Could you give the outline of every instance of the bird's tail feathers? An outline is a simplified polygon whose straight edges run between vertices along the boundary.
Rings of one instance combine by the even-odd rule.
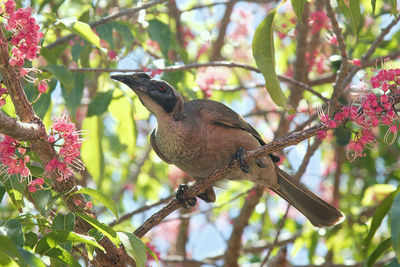
[[[307,217],[314,226],[319,227],[329,227],[341,222],[344,218],[344,215],[337,209],[320,198],[309,190],[293,177],[276,167],[276,171],[278,179],[279,188],[270,188],[287,201]]]

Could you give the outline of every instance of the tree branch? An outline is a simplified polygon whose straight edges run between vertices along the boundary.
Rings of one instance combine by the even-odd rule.
[[[259,202],[265,190],[265,187],[260,185],[255,185],[251,191],[242,208],[239,215],[235,218],[233,226],[233,230],[228,243],[228,247],[225,254],[224,266],[230,267],[231,266],[233,267],[238,266],[238,259],[242,248],[241,243],[242,235],[245,227],[248,225],[249,219],[254,210],[255,207]]]
[[[4,113],[0,111],[0,133],[7,135],[17,140],[22,141],[38,140],[43,137],[43,129],[35,123],[28,123],[19,121],[14,118],[8,116]]]

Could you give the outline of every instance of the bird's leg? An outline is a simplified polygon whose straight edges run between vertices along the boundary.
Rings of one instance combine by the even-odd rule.
[[[278,163],[280,161],[280,157],[276,156],[271,153],[272,154],[269,154],[271,158],[274,163]]]
[[[248,173],[250,172],[249,165],[244,161],[244,157],[246,153],[246,151],[243,147],[239,147],[239,148],[235,154],[232,157],[230,161],[229,166],[233,166],[235,159],[238,163],[240,168],[244,173]]]
[[[177,191],[176,195],[176,199],[187,209],[196,205],[197,200],[196,197],[194,197],[190,199],[185,198],[184,194],[188,187],[186,184],[180,184]]]

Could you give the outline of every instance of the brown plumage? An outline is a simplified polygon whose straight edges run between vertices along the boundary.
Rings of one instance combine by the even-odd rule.
[[[161,159],[170,164],[174,164],[196,180],[200,180],[210,175],[213,171],[226,165],[239,150],[253,150],[265,144],[258,132],[239,115],[228,107],[221,103],[209,100],[196,100],[185,102],[176,90],[166,82],[154,79],[144,73],[129,75],[113,75],[113,79],[123,82],[135,91],[146,108],[156,116],[158,124],[150,136],[151,145]],[[315,227],[325,227],[334,225],[343,219],[343,215],[335,208],[318,197],[289,175],[277,168],[269,155],[250,162],[244,170],[232,169],[225,177],[229,180],[248,180],[268,187],[289,202],[307,217]],[[198,197],[208,202],[215,202],[215,194],[211,187]]]

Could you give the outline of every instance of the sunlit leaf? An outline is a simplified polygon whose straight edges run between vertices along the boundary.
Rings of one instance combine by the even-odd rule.
[[[145,245],[146,252],[149,253],[152,258],[157,262],[158,266],[160,266],[159,261],[157,257],[156,253],[147,246]]]
[[[353,33],[357,35],[359,26],[360,25],[361,17],[360,1],[358,0],[354,0],[348,1],[349,5],[346,5],[345,1],[343,0],[339,0],[338,3],[340,9],[346,17],[347,19],[351,21],[352,29],[353,27]]]
[[[86,117],[83,122],[82,129],[87,131],[87,134],[85,135],[86,139],[82,144],[81,152],[81,156],[86,168],[90,174],[97,183],[103,179],[104,175],[104,165],[103,150],[101,140],[103,133],[103,123],[101,119],[97,116],[93,116],[91,117]]]
[[[17,208],[19,212],[22,212],[23,202],[23,193],[25,188],[25,184],[20,182],[16,175],[12,175],[5,179],[5,175],[0,175],[1,180],[2,180],[8,195],[10,198],[15,207]]]
[[[90,196],[94,199],[102,204],[108,208],[113,214],[116,218],[117,220],[118,218],[118,208],[115,202],[110,198],[99,191],[91,188],[82,188],[76,192],[76,194],[80,193],[89,195]]]
[[[306,4],[307,0],[291,0],[291,2],[293,9],[295,12],[299,22],[302,23],[302,18],[305,2]]]
[[[93,31],[89,24],[79,21],[75,18],[69,18],[65,19],[58,19],[56,25],[63,25],[73,33],[88,41],[89,42],[99,48],[102,49],[100,45],[100,38]]]
[[[114,98],[109,105],[109,109],[113,118],[117,121],[117,132],[119,140],[122,144],[126,145],[126,151],[131,154],[134,154],[136,145],[136,134],[137,136],[134,117],[134,113],[132,109],[132,104],[128,97],[127,97],[120,92],[118,93],[115,89]]]
[[[377,248],[370,254],[366,260],[365,265],[368,267],[373,266],[373,265],[382,254],[385,251],[391,247],[391,239],[389,238],[379,244]]]
[[[146,247],[144,243],[135,235],[131,233],[125,232],[118,232],[118,235],[120,239],[122,244],[124,245],[124,249],[125,249],[129,256],[133,258],[136,264],[136,266],[141,267],[145,267],[146,257],[147,259],[146,251]]]
[[[392,205],[394,199],[398,193],[400,189],[400,187],[395,191],[393,192],[384,199],[379,206],[376,211],[372,219],[371,226],[369,232],[367,236],[363,242],[364,246],[368,248],[372,239],[383,220],[389,211]]]
[[[393,248],[396,254],[398,259],[400,259],[400,196],[398,193],[396,197],[395,197],[389,213],[390,225],[391,235],[391,239],[393,246]]]
[[[276,104],[282,107],[286,107],[286,99],[280,87],[280,85],[275,69],[275,57],[273,36],[272,25],[273,21],[276,11],[272,11],[260,24],[257,28],[253,38],[252,46],[253,56],[256,62],[257,66],[260,70],[264,76],[266,84],[266,88],[272,99]]]
[[[109,238],[115,245],[119,247],[120,241],[120,239],[115,231],[110,227],[103,223],[101,223],[97,220],[89,216],[82,213],[76,212],[74,213],[83,219],[94,227],[99,231]]]

